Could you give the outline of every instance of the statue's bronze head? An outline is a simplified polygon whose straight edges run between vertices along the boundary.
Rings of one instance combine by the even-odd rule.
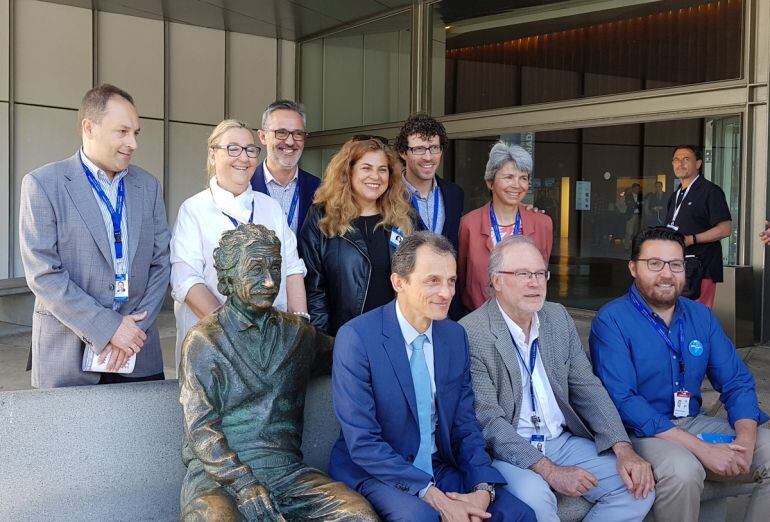
[[[224,232],[220,238],[219,247],[213,251],[214,265],[217,271],[219,292],[231,299],[238,308],[245,312],[255,313],[270,308],[278,293],[281,282],[281,243],[274,232],[262,225],[248,224],[241,224],[234,230]]]

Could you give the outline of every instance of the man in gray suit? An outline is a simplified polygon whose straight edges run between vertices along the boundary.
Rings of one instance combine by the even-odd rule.
[[[94,88],[84,95],[79,114],[82,148],[69,158],[43,166],[23,177],[20,199],[20,248],[27,282],[35,297],[31,352],[32,386],[40,388],[164,379],[157,319],[169,282],[169,234],[160,184],[151,174],[129,163],[137,145],[139,119],[131,96],[117,87],[105,84]],[[90,350],[108,365],[105,373],[81,371],[84,350]],[[116,373],[136,353],[134,372],[125,375]]]
[[[594,375],[589,361],[583,349],[574,323],[563,306],[545,301],[548,273],[546,261],[528,238],[513,236],[497,244],[491,252],[489,266],[491,299],[459,322],[468,331],[476,412],[493,458],[493,464],[508,481],[507,489],[534,509],[539,522],[558,522],[555,491],[568,496],[582,496],[595,505],[584,520],[641,521],[653,504],[654,482],[650,466],[634,452],[619,416],[605,389]],[[615,455],[605,453],[611,448]]]

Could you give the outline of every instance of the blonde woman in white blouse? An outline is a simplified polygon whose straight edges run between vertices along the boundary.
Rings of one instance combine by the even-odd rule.
[[[179,366],[182,341],[189,329],[201,319],[221,306],[226,298],[217,291],[217,276],[213,261],[213,251],[217,246],[222,233],[242,223],[261,224],[274,231],[280,240],[282,260],[280,289],[273,306],[281,310],[306,315],[307,309],[304,281],[305,267],[297,252],[297,240],[289,226],[280,205],[270,197],[251,189],[250,180],[255,171],[260,150],[248,125],[236,120],[229,119],[221,122],[211,134],[208,140],[207,168],[209,176],[209,187],[186,200],[180,207],[171,243],[171,282],[177,331],[175,368]]]

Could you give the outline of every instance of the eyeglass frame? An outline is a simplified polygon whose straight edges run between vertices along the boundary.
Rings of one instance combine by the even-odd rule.
[[[226,150],[229,157],[238,158],[245,151],[248,158],[254,159],[258,158],[262,150],[260,146],[254,145],[250,145],[245,147],[235,144],[231,144],[227,145],[214,145],[210,147],[213,149],[221,149]],[[253,156],[248,153],[247,148],[252,148],[256,150],[256,155]],[[233,154],[230,149],[240,149],[237,154]]]
[[[277,140],[287,140],[290,134],[295,141],[304,141],[310,135],[307,131],[296,129],[291,131],[287,129],[282,128],[276,129],[271,129],[267,128],[265,129],[260,129],[264,132],[273,132]],[[281,133],[287,133],[284,137],[278,135],[279,131]],[[298,138],[295,134],[299,132],[302,136]]]
[[[669,266],[669,270],[673,273],[681,273],[685,272],[686,268],[686,260],[682,259],[665,260],[658,258],[652,257],[654,258],[637,258],[634,262],[644,261],[648,269],[652,272],[661,272],[667,264]],[[663,263],[663,264],[658,271],[650,267],[649,262],[652,261],[659,261]],[[682,262],[682,270],[675,270],[671,264],[671,263],[675,262]]]
[[[440,145],[431,145],[427,147],[421,145],[412,147],[408,146],[406,148],[407,151],[411,152],[416,155],[422,156],[426,154],[430,151],[431,154],[440,154],[444,151],[443,147],[439,144]],[[424,152],[421,153],[416,151],[415,149],[424,149]],[[437,151],[432,150],[434,147],[438,149]]]
[[[523,282],[529,282],[534,275],[535,281],[540,282],[546,282],[550,280],[550,276],[551,274],[549,270],[541,270],[533,272],[528,270],[521,269],[521,270],[512,271],[500,270],[495,271],[494,273],[499,274],[503,274],[514,275],[518,281]],[[518,274],[522,275],[526,274],[526,279],[520,277]],[[542,277],[538,277],[538,274],[542,274]]]

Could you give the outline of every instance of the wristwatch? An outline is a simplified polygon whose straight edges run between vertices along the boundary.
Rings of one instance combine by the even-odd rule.
[[[474,492],[479,491],[485,491],[489,493],[490,499],[490,504],[494,503],[495,499],[495,486],[485,482],[483,482],[478,484],[473,488]]]

